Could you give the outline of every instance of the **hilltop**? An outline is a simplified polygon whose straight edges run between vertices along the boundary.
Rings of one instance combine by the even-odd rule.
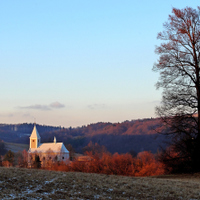
[[[74,149],[78,152],[82,152],[83,147],[87,146],[90,141],[94,143],[98,143],[99,145],[103,145],[112,153],[116,152],[121,153],[131,152],[150,151],[156,153],[160,146],[165,146],[166,137],[157,133],[156,128],[160,127],[160,131],[166,131],[166,129],[161,123],[159,118],[154,119],[142,119],[138,120],[126,121],[119,123],[101,122],[80,127],[73,128],[71,127],[67,128],[42,125],[37,125],[37,128],[41,136],[43,142],[48,142],[53,141],[53,137],[56,135],[57,141],[63,141],[65,145],[71,144]],[[29,137],[33,128],[33,124],[23,123],[25,124],[0,124],[0,139],[10,143],[16,143],[29,144]]]

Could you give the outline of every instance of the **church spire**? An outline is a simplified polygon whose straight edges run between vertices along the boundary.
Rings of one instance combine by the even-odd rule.
[[[34,127],[32,133],[30,137],[30,148],[38,148],[40,145],[40,140],[41,138],[37,130],[36,125],[34,122]]]

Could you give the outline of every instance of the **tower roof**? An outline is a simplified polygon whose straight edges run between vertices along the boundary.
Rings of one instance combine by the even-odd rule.
[[[37,130],[36,125],[35,123],[34,125],[34,129],[33,127],[32,133],[30,137],[31,138],[36,138],[40,139],[41,138]]]

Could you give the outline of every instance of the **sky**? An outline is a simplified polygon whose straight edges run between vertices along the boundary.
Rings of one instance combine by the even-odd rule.
[[[58,0],[32,0],[28,1],[22,0],[0,0],[0,89],[1,93],[0,102],[0,123],[14,124],[19,123],[31,123],[35,122],[39,124],[67,127],[75,127],[98,122],[120,122],[137,119],[155,117],[155,107],[162,99],[162,90],[156,90],[155,84],[160,75],[152,71],[153,64],[157,61],[158,57],[155,53],[155,48],[161,41],[157,40],[157,33],[163,30],[163,23],[167,21],[173,7],[182,9],[187,6],[197,8],[199,1],[173,0],[164,1],[152,0],[98,0]]]

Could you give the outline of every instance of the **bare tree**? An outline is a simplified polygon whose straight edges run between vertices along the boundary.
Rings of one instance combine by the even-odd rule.
[[[180,162],[182,167],[184,166],[184,170],[200,171],[200,87],[199,72],[200,50],[200,6],[196,9],[188,7],[184,9],[179,9],[173,8],[172,13],[169,17],[167,22],[164,25],[164,31],[159,33],[157,38],[163,41],[160,46],[156,47],[156,52],[159,56],[157,63],[156,62],[152,70],[160,72],[160,76],[159,80],[156,84],[157,88],[163,88],[163,92],[161,105],[155,109],[156,111],[163,121],[170,129],[166,134],[171,136],[172,145],[171,149],[175,152]]]

